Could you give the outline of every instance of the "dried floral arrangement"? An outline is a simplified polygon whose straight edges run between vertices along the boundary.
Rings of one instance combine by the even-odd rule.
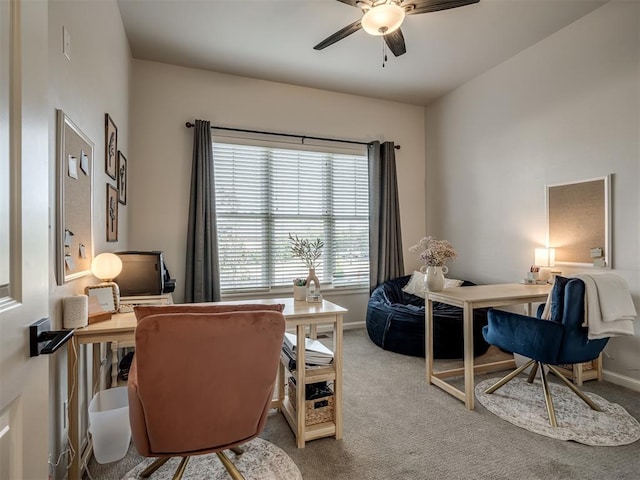
[[[453,260],[457,257],[457,253],[449,241],[443,240],[438,240],[432,236],[422,237],[419,243],[409,248],[410,252],[418,255],[418,259],[425,265],[430,266],[443,266],[448,262]]]

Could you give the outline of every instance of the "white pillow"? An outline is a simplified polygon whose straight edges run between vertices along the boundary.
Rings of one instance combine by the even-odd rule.
[[[418,271],[414,271],[409,281],[406,286],[401,289],[406,293],[415,295],[421,298],[425,298],[425,292],[426,288],[425,281],[425,274]],[[445,283],[444,288],[450,288],[462,286],[463,280],[445,278]]]
[[[451,279],[445,278],[445,282],[444,289],[448,288],[457,287],[461,286],[464,281],[463,280]]]
[[[424,299],[425,297],[425,275],[418,271],[414,271],[408,283],[402,289],[405,293],[412,294]]]

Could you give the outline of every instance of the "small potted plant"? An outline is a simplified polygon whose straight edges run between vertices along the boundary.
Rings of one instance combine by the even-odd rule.
[[[298,301],[302,301],[306,299],[307,291],[306,282],[306,278],[294,278],[293,281],[294,300]]]

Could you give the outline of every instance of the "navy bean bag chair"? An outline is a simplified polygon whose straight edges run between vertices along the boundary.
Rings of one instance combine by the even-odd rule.
[[[425,357],[425,300],[402,290],[412,276],[408,275],[387,281],[374,289],[368,303],[366,322],[367,331],[371,340],[383,349],[407,355],[421,357]],[[434,301],[434,357],[443,359],[460,358],[464,357],[463,336],[463,316],[461,308]],[[474,309],[474,356],[483,355],[489,347],[482,334],[482,329],[487,323],[487,309]],[[465,281],[462,286],[476,285],[471,282]]]

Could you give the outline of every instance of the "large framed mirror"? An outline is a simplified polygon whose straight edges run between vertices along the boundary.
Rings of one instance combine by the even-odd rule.
[[[612,268],[611,235],[611,204],[610,200],[611,188],[611,174],[607,176],[572,182],[554,184],[546,186],[547,222],[548,246],[555,248],[555,264],[579,267]]]

